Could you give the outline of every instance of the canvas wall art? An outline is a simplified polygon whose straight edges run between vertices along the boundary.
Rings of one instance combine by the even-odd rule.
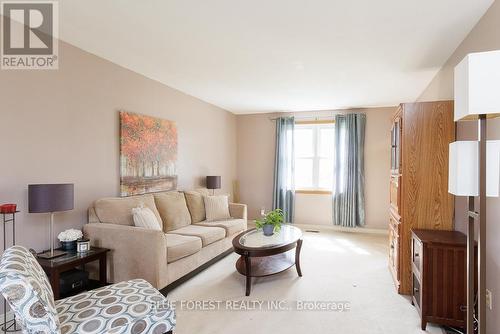
[[[120,176],[121,196],[128,196],[161,191],[173,190],[177,188],[176,162],[177,158],[177,130],[175,122],[163,119],[122,111],[120,115]]]

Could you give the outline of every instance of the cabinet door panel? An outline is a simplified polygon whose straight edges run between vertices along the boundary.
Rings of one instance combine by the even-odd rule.
[[[400,177],[398,176],[393,176],[391,177],[390,188],[390,204],[394,212],[398,214],[399,216],[400,210],[400,194],[399,181]]]
[[[392,214],[390,215],[389,232],[389,247],[390,245],[389,254],[389,264],[393,273],[395,280],[399,282],[400,278],[400,269],[399,263],[400,259],[399,252],[399,222],[394,218]]]

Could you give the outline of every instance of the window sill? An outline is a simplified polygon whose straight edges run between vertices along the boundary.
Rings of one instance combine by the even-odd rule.
[[[324,190],[314,190],[298,189],[300,190],[295,190],[295,193],[297,194],[301,194],[318,195],[331,195],[332,193],[332,191]]]

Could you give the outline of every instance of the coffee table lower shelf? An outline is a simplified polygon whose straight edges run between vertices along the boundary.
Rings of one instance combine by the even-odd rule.
[[[239,273],[246,276],[255,277],[262,277],[276,274],[284,271],[290,268],[295,265],[295,252],[296,251],[292,250],[287,252],[271,256],[259,257],[249,257],[251,267],[251,271],[250,275],[247,275],[245,261],[245,257],[241,256],[236,263],[236,268]]]

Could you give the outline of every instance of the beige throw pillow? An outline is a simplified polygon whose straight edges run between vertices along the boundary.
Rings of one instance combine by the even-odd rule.
[[[149,194],[145,195],[117,198],[106,198],[100,199],[94,202],[94,210],[100,222],[122,225],[134,226],[133,216],[131,210],[136,207],[143,206],[149,208],[155,215],[158,221],[162,221],[155,205],[155,201],[153,195]]]
[[[218,196],[207,196],[203,197],[205,206],[206,214],[206,221],[213,221],[231,218],[229,208],[228,196],[224,195]]]
[[[191,216],[192,224],[197,223],[205,220],[206,218],[205,208],[203,196],[200,192],[196,191],[185,191],[184,193],[186,201]]]
[[[163,231],[166,232],[172,231],[191,224],[191,217],[185,199],[184,194],[176,191],[167,192],[154,194],[155,202],[163,223]]]
[[[136,227],[138,227],[155,230],[162,230],[160,223],[153,212],[149,208],[145,207],[138,207],[132,209],[133,220]]]

